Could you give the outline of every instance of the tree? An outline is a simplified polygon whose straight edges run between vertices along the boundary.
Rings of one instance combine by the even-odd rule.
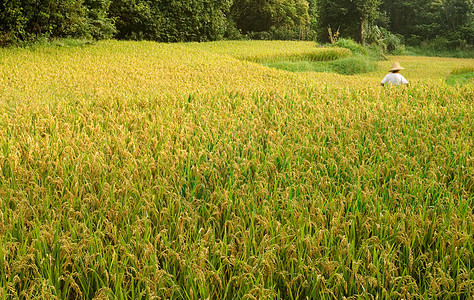
[[[445,36],[450,42],[451,46],[461,46],[462,43],[474,44],[474,3],[470,0],[442,0],[440,7],[438,19],[442,25],[442,29],[445,34]]]
[[[377,16],[378,12],[378,8],[381,2],[380,0],[317,0],[319,37],[321,40],[328,41],[328,28],[330,27],[334,30],[339,29],[342,37],[348,37],[365,44],[366,33],[367,29],[371,27]]]
[[[231,4],[231,0],[172,0],[170,1],[162,1],[159,10],[164,13],[167,24],[166,30],[167,36],[166,41],[204,41],[217,40],[223,37],[227,24],[226,20]]]
[[[245,34],[253,32],[267,32],[272,29],[287,28],[304,28],[309,26],[310,20],[308,10],[309,6],[307,0],[235,0],[231,9],[231,16],[237,27],[241,32]]]
[[[3,36],[1,43],[4,44],[17,40],[27,41],[36,39],[41,36],[45,36],[54,38],[61,37],[70,37],[74,38],[85,37],[92,37],[98,39],[111,37],[114,31],[114,26],[112,20],[107,15],[109,0],[68,0],[64,1],[58,0],[6,0],[0,6],[0,36]]]
[[[402,34],[406,38],[409,43],[419,43],[422,41],[428,41],[439,37],[447,39],[449,44],[455,46],[464,43],[472,44],[474,37],[474,5],[472,0],[416,0],[394,1],[384,0],[381,7],[386,11],[390,21],[389,28],[392,32]]]
[[[355,8],[349,0],[318,0],[317,3],[318,40],[329,42],[328,28],[331,28],[334,32],[338,31],[341,32],[343,37],[353,37],[357,34],[354,29],[358,27],[356,23]]]
[[[113,0],[110,9],[111,15],[116,19],[117,37],[121,39],[143,39],[167,42],[188,41],[203,41],[216,40],[222,38],[227,26],[227,17],[231,4],[230,0],[157,0],[153,1],[147,0]]]
[[[159,28],[162,27],[163,17],[159,11],[155,11],[150,2],[141,0],[112,0],[110,4],[109,11],[110,16],[115,20],[115,25],[117,32],[116,37],[120,39],[124,39],[141,40],[145,39],[150,40],[156,40],[160,38],[160,33]]]
[[[316,31],[317,31],[317,21],[318,17],[317,12],[317,0],[307,0],[308,4],[308,12],[310,19],[310,26],[311,30]]]
[[[355,5],[358,14],[360,26],[360,30],[359,35],[357,38],[364,46],[366,38],[366,33],[369,28],[373,23],[376,17],[378,12],[378,8],[381,4],[381,0],[351,0]]]
[[[22,33],[28,21],[23,14],[22,5],[20,0],[5,0],[0,6],[0,46],[4,46],[14,39]]]
[[[88,25],[87,34],[96,39],[104,39],[111,38],[116,31],[115,26],[113,20],[109,16],[109,8],[112,0],[84,0],[85,11],[86,17],[88,21]]]

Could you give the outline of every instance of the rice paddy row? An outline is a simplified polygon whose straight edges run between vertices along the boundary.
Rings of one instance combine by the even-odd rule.
[[[472,64],[473,60],[396,58],[404,67],[411,86],[392,89],[377,86],[387,67],[381,62],[377,70],[361,77],[321,73],[288,73],[241,59],[253,44],[262,57],[275,55],[275,49],[292,49],[293,56],[308,53],[309,45],[276,42],[272,44],[226,42],[205,44],[166,44],[107,41],[89,47],[22,49],[0,49],[0,298],[97,299],[281,299],[362,297],[367,298],[469,298],[474,296],[474,257],[473,240],[474,170],[473,86],[447,86],[443,80],[454,68]]]

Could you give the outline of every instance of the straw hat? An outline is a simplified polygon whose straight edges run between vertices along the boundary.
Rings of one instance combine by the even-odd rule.
[[[391,69],[388,71],[395,71],[404,69],[398,62],[394,62]]]

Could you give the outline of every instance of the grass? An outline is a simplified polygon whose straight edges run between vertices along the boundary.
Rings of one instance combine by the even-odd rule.
[[[351,57],[351,49],[340,47],[317,47],[316,43],[310,42],[270,41],[231,41],[229,42],[195,43],[190,43],[185,46],[192,48],[231,56],[240,59],[258,63],[268,67],[294,72],[305,72],[309,71],[324,72],[337,72],[341,68],[333,67],[333,61]]]
[[[347,75],[353,75],[371,72],[376,70],[376,67],[374,63],[365,58],[356,56],[338,59],[330,61],[312,61],[304,60],[292,61],[275,59],[262,62],[263,65],[273,68],[294,72],[330,72]]]
[[[391,57],[406,68],[403,73],[411,85],[392,89],[381,89],[378,84],[392,62],[377,62],[375,71],[354,77],[320,72],[293,73],[266,67],[247,58],[272,57],[279,51],[305,56],[315,45],[278,42],[228,42],[193,44],[167,44],[107,41],[84,47],[39,47],[35,49],[0,49],[0,298],[115,299],[159,298],[174,299],[209,299],[384,298],[472,298],[474,289],[473,212],[473,102],[472,85],[450,86],[443,81],[455,69],[473,65],[470,59]]]
[[[331,62],[313,62],[304,60],[296,61],[290,61],[282,60],[284,61],[274,60],[262,62],[263,65],[272,68],[294,72],[333,72]]]
[[[454,74],[450,76],[446,79],[446,83],[452,85],[458,85],[471,84],[472,86],[474,79],[474,72],[468,72],[470,73]]]
[[[318,46],[314,43],[310,42],[255,41],[237,42],[217,42],[204,44],[196,43],[191,43],[187,45],[189,47],[222,54],[232,55],[233,57],[259,63],[265,66],[282,70],[293,72],[330,72],[347,75],[361,74],[371,72],[375,70],[375,65],[373,61],[384,59],[373,51],[358,44],[351,40],[341,39],[337,44],[330,46]]]
[[[375,67],[374,63],[365,58],[357,57],[350,57],[334,61],[332,64],[334,71],[340,74],[351,75],[371,72],[375,71],[376,67]]]
[[[440,57],[465,58],[470,58],[470,59],[474,58],[474,48],[471,46],[464,49],[448,49],[447,45],[440,44],[442,45],[428,45],[415,47],[411,46],[407,46],[404,55],[417,56]]]
[[[474,67],[460,67],[462,68],[457,68],[452,71],[450,75],[446,78],[446,83],[450,85],[460,85],[473,84],[474,82]]]
[[[350,55],[350,50],[339,47],[317,47],[316,42],[282,41],[218,41],[209,43],[189,43],[184,45],[188,48],[209,52],[216,54],[227,55],[237,58],[257,62],[264,61],[270,59],[284,59],[292,61],[306,60],[309,61],[323,61],[332,60]]]

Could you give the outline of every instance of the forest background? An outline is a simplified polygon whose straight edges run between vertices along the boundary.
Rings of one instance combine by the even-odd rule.
[[[130,40],[148,40],[164,42],[209,41],[225,39],[314,40],[321,42],[330,42],[329,28],[334,37],[351,38],[361,43],[379,46],[388,52],[394,53],[402,51],[405,45],[414,46],[428,46],[439,49],[472,50],[474,42],[474,5],[472,0],[406,0],[402,1],[380,0],[65,0],[4,0],[0,5],[0,46],[19,45],[59,38],[90,39],[98,40],[111,38]]]

